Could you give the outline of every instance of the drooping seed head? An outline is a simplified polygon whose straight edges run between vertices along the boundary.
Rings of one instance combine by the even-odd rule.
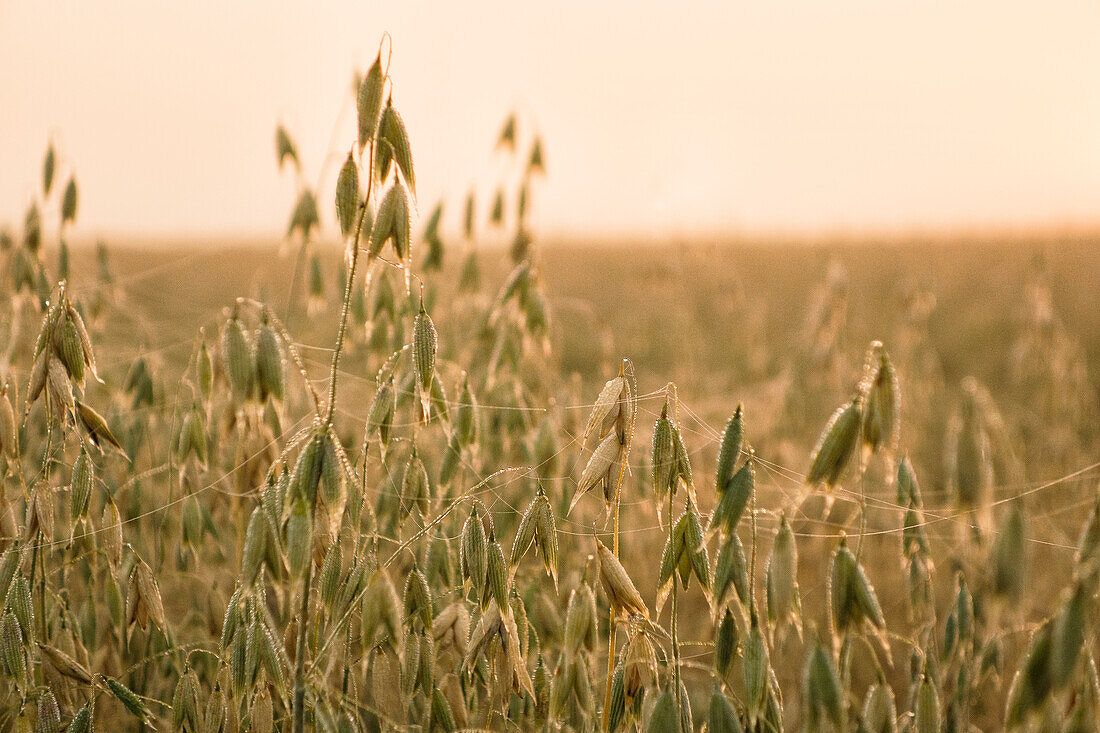
[[[53,540],[55,527],[53,489],[40,481],[32,490],[26,506],[25,537],[38,537],[42,541],[49,542]]]
[[[287,562],[289,569],[295,578],[303,576],[311,557],[313,522],[309,508],[304,497],[300,495],[292,502],[290,514],[286,522],[285,535],[285,542]]]
[[[615,433],[609,433],[591,455],[578,481],[578,485],[570,504],[569,513],[584,494],[599,486],[603,486],[606,495],[609,485],[613,482],[612,474],[617,467],[623,452],[622,447]]]
[[[863,708],[863,724],[870,733],[896,733],[897,727],[896,723],[897,715],[893,692],[889,686],[880,681],[876,681],[867,690]]]
[[[445,607],[435,618],[433,622],[433,637],[436,648],[441,654],[449,649],[453,649],[459,658],[465,658],[470,631],[470,615],[465,602],[457,601]]]
[[[424,308],[422,298],[419,312],[414,322],[413,343],[414,364],[423,410],[423,416],[425,423],[429,418],[429,402],[432,383],[435,374],[436,358],[438,347],[438,338],[434,324]]]
[[[457,729],[455,718],[450,704],[439,687],[433,687],[431,695],[430,718],[429,729],[440,730],[446,733],[451,733]]]
[[[360,203],[359,180],[358,167],[350,150],[338,176],[335,201],[338,219],[342,235],[345,239],[349,237],[355,226],[355,219],[359,211]]]
[[[246,588],[251,588],[259,576],[266,549],[267,533],[266,520],[262,507],[257,506],[253,511],[248,522],[242,553],[241,566],[241,581]]]
[[[17,454],[18,444],[15,415],[8,393],[8,385],[4,384],[0,389],[0,454],[6,457],[11,462]]]
[[[645,690],[657,686],[657,661],[655,649],[646,632],[641,630],[632,630],[624,646],[622,656],[624,696],[628,707],[633,707],[634,700],[644,694]]]
[[[648,618],[649,612],[643,599],[618,558],[597,538],[597,548],[600,579],[608,598],[610,605],[620,613],[629,614],[638,614]]]
[[[396,398],[394,388],[394,381],[392,373],[380,386],[375,395],[368,412],[366,432],[368,436],[378,431],[383,457],[389,442],[389,438],[396,407]]]
[[[56,168],[56,154],[52,142],[48,147],[46,155],[43,164],[43,193],[48,196],[51,190]]]
[[[202,730],[203,724],[201,702],[201,693],[198,678],[193,669],[188,669],[186,673],[180,676],[174,691],[172,703],[172,712],[173,724],[177,729],[196,732]]]
[[[256,333],[255,366],[255,373],[261,401],[270,396],[274,400],[281,402],[285,394],[286,365],[281,339],[265,318]]]
[[[432,626],[433,614],[431,595],[426,579],[420,569],[414,565],[407,578],[404,593],[404,616],[410,622],[418,620],[426,630],[431,631]]]
[[[936,733],[941,730],[942,721],[939,694],[935,684],[928,674],[923,674],[919,682],[913,720],[913,728],[916,733]]]
[[[528,160],[527,170],[528,174],[540,173],[545,173],[544,157],[541,138],[537,136],[532,144]]]
[[[663,507],[666,497],[670,491],[674,492],[678,477],[678,463],[676,459],[674,439],[673,437],[674,427],[671,420],[666,416],[667,404],[656,422],[654,428],[652,446],[652,478],[658,511]]]
[[[766,603],[769,622],[774,626],[792,622],[797,626],[800,626],[801,607],[797,577],[798,559],[795,538],[785,514],[780,517],[780,525],[766,567]]]
[[[510,565],[514,568],[533,543],[543,558],[544,568],[557,588],[558,558],[558,548],[556,524],[552,507],[540,484],[536,497],[529,505],[521,519],[511,553]]]
[[[482,602],[483,608],[487,603],[487,598],[491,597],[497,601],[498,605],[502,608],[508,605],[508,597],[510,586],[506,564],[500,544],[496,542],[494,538],[490,536],[487,555],[487,577],[486,592]]]
[[[53,334],[54,347],[57,356],[74,383],[84,386],[84,369],[85,363],[83,349],[74,324],[68,317],[63,316]]]
[[[484,594],[488,565],[488,546],[484,527],[478,513],[479,511],[475,505],[463,527],[460,549],[460,569],[464,580],[469,582],[473,589],[476,596],[480,597]]]
[[[70,489],[70,518],[74,521],[85,518],[87,514],[90,496],[95,480],[94,466],[86,452],[82,449],[80,454],[74,463]]]
[[[290,239],[296,231],[300,233],[303,240],[308,240],[313,229],[319,226],[319,219],[316,198],[312,190],[305,188],[300,193],[291,216],[286,236]]]
[[[722,692],[720,686],[715,685],[710,700],[708,709],[707,726],[708,733],[743,733],[742,727],[733,704]]]
[[[713,605],[714,610],[720,609],[725,602],[731,588],[736,592],[737,597],[743,605],[748,603],[748,566],[739,537],[735,533],[728,536],[722,546],[716,564],[714,582]]]
[[[923,507],[923,501],[914,470],[907,456],[898,463],[896,483],[897,491],[897,502],[899,506],[905,507],[911,505],[919,509]]]
[[[81,707],[70,722],[66,729],[67,733],[91,733],[93,729],[93,702],[90,701]]]
[[[738,640],[736,623],[730,611],[727,607],[718,628],[715,640],[715,668],[721,678],[726,677],[736,655]]]
[[[991,554],[992,586],[995,593],[1013,603],[1020,599],[1026,586],[1027,565],[1026,536],[1026,520],[1019,501],[1015,501],[1012,506],[995,540]]]
[[[300,452],[292,473],[290,479],[287,501],[292,505],[300,498],[310,510],[315,506],[318,486],[320,481],[323,462],[324,444],[322,432],[318,432],[308,439]]]
[[[361,151],[373,139],[378,127],[378,119],[381,108],[383,91],[385,80],[382,68],[382,62],[379,54],[366,73],[360,83],[357,93],[358,143]]]
[[[952,423],[947,444],[948,485],[959,509],[973,509],[981,506],[992,487],[993,473],[989,436],[982,422],[975,395],[976,381],[966,379],[967,396],[962,403],[960,414]]]
[[[148,621],[152,621],[163,633],[167,633],[166,620],[159,588],[151,569],[144,561],[138,558],[131,572],[127,594],[127,625],[130,629],[135,623],[145,630]]]
[[[861,398],[857,393],[848,404],[837,409],[829,419],[813,451],[811,464],[806,481],[808,485],[813,486],[823,483],[828,487],[836,485],[852,457],[858,440],[861,415]]]
[[[601,440],[614,430],[617,440],[620,444],[625,441],[626,424],[629,395],[629,381],[621,375],[608,381],[597,398],[584,431],[582,443],[586,443],[591,435]]]
[[[647,731],[678,731],[683,730],[677,711],[677,703],[670,688],[666,687],[657,699],[650,713],[646,728]]]
[[[84,402],[76,401],[76,413],[81,425],[86,432],[88,439],[102,451],[110,446],[126,457],[126,454],[121,445],[110,429],[105,418]]]
[[[583,584],[578,588],[573,590],[570,595],[566,613],[564,641],[564,648],[568,654],[574,656],[584,649],[594,652],[597,635],[597,616],[595,595],[587,584]]]
[[[48,688],[39,694],[37,705],[37,729],[39,733],[60,733],[61,727],[60,711],[57,700],[52,690]]]
[[[739,459],[744,439],[743,407],[739,404],[734,414],[727,423],[723,433],[717,464],[715,478],[716,495],[720,495],[725,492],[729,482],[734,475],[737,463]]]
[[[430,484],[426,469],[414,446],[406,465],[402,480],[401,497],[401,507],[402,517],[407,517],[415,509],[422,518],[429,518],[431,510]]]
[[[824,730],[826,720],[833,730],[841,730],[843,723],[844,694],[835,663],[823,644],[818,639],[808,654],[803,673],[803,703],[805,718],[810,729]]]
[[[12,611],[7,611],[0,619],[0,656],[3,660],[6,671],[21,689],[26,683],[27,679],[26,675],[27,671],[25,653],[25,646],[20,629],[20,624],[15,615]]]
[[[764,710],[768,684],[768,674],[770,666],[765,638],[757,623],[753,623],[742,644],[742,669],[745,705],[751,729],[755,727]]]
[[[1052,660],[1053,656],[1053,622],[1049,621],[1040,626],[1033,634],[1021,667],[1015,674],[1008,693],[1005,717],[1005,723],[1010,730],[1021,727],[1035,711],[1039,709],[1049,697],[1053,686]]]
[[[400,115],[392,105],[392,100],[388,100],[382,114],[379,129],[381,143],[376,153],[376,160],[380,182],[386,179],[391,158],[396,164],[411,192],[415,195],[415,177],[412,163],[411,148],[407,131]]]
[[[14,613],[19,623],[22,641],[29,647],[35,640],[35,613],[31,595],[30,584],[25,576],[21,573],[16,575],[12,583],[7,600],[8,609]]]
[[[333,510],[341,510],[347,498],[347,488],[346,473],[338,452],[337,439],[330,430],[321,436],[319,482],[320,494],[326,506]]]
[[[136,717],[143,723],[151,727],[155,726],[155,717],[142,699],[122,683],[113,677],[105,677],[105,682],[110,693],[126,708],[128,712]]]
[[[726,488],[719,496],[718,504],[715,509],[710,520],[709,533],[719,528],[727,535],[734,535],[738,525],[755,491],[755,462],[751,456],[743,466],[735,473],[726,484]]]
[[[61,211],[62,223],[74,222],[77,214],[78,200],[78,189],[74,178],[70,178],[67,184],[63,194]]]
[[[387,242],[392,242],[398,260],[404,261],[410,250],[410,232],[409,205],[404,186],[396,183],[388,189],[383,197],[373,222],[368,253],[373,257],[378,256]]]
[[[680,431],[677,427],[673,432],[673,440],[677,465],[676,472],[679,479],[688,490],[689,496],[691,502],[695,502],[695,494],[692,471],[690,463],[690,459]]]
[[[234,316],[227,322],[222,334],[222,355],[226,373],[234,399],[239,405],[251,399],[254,383],[254,365],[253,346],[238,317]]]
[[[874,341],[869,350],[860,388],[864,395],[861,426],[861,440],[867,452],[885,451],[892,454],[897,444],[900,421],[900,389],[895,369],[881,342]]]
[[[828,588],[830,604],[830,618],[834,631],[839,639],[849,628],[858,628],[865,619],[873,628],[881,630],[886,626],[881,608],[874,590],[860,565],[842,538],[833,556]]]

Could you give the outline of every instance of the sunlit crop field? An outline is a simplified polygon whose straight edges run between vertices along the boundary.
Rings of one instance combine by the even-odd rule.
[[[386,72],[376,62],[358,83],[359,130],[337,179],[335,205],[301,183],[295,144],[280,126],[276,151],[297,194],[286,239],[193,248],[187,243],[81,243],[76,190],[48,153],[38,202],[0,250],[0,728],[7,730],[579,730],[840,731],[1095,730],[1100,701],[1095,620],[1100,541],[1098,392],[1100,243],[1087,238],[861,242],[696,242],[658,247],[542,241],[529,221],[533,181],[545,178],[543,142],[509,117],[497,145],[516,173],[489,201],[416,202],[413,152],[399,114],[381,95]]]

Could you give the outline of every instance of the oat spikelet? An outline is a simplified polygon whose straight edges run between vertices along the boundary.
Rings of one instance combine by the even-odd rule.
[[[618,464],[617,460],[621,451],[621,446],[616,435],[609,433],[598,446],[589,459],[578,482],[577,488],[571,501],[567,514],[571,513],[573,509],[583,495],[598,486],[603,486],[605,495],[613,478],[614,469]]]
[[[857,394],[848,404],[837,409],[829,419],[813,451],[811,465],[806,478],[806,484],[813,487],[823,483],[830,489],[838,483],[855,450],[859,436],[861,405],[861,397]]]
[[[649,618],[649,610],[640,594],[621,563],[607,547],[597,538],[597,547],[600,579],[612,607],[624,614],[637,614]]]
[[[602,440],[614,427],[620,436],[625,436],[625,424],[629,384],[625,376],[621,375],[608,381],[598,396],[585,428],[583,436],[582,445],[593,435]],[[619,442],[624,438],[620,437]]]
[[[425,309],[422,296],[419,312],[414,322],[413,347],[414,366],[416,373],[422,409],[422,417],[424,422],[428,422],[430,418],[430,402],[432,385],[435,373],[436,357],[438,346],[438,338],[435,326]]]
[[[358,144],[361,151],[373,138],[377,130],[379,114],[381,107],[383,90],[385,81],[380,53],[374,61],[361,81],[357,92]]]
[[[355,226],[355,216],[359,212],[360,200],[358,167],[350,150],[338,176],[336,192],[336,209],[342,236],[346,239],[350,236]]]
[[[8,394],[9,390],[8,384],[4,384],[0,389],[0,454],[6,457],[10,461],[16,457],[18,448],[18,438],[14,410]]]
[[[146,630],[148,621],[152,621],[163,633],[167,635],[167,626],[159,587],[149,566],[142,560],[138,559],[130,575],[127,597],[127,625],[130,630],[135,624]]]
[[[92,676],[86,668],[70,656],[58,648],[38,642],[38,647],[42,656],[59,675],[86,685],[91,684]]]

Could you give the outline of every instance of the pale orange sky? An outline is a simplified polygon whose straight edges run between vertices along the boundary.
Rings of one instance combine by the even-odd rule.
[[[383,30],[392,33],[394,100],[410,130],[422,209],[426,212],[441,194],[456,202],[473,182],[487,190],[494,176],[490,149],[505,113],[514,108],[538,125],[545,140],[549,177],[536,193],[538,227],[544,234],[682,236],[706,232],[807,232],[1094,223],[1100,216],[1100,5],[1093,2],[810,0],[696,3],[496,2],[198,2],[0,0],[0,224],[17,228],[40,179],[42,155],[51,135],[82,188],[78,231],[86,235],[281,234],[294,198],[294,181],[276,171],[272,132],[282,119],[296,138],[312,181],[327,154],[339,161],[355,135],[351,108],[344,105],[353,70],[371,62]],[[327,231],[333,232],[332,167],[320,198]],[[338,118],[337,145],[328,148]]]

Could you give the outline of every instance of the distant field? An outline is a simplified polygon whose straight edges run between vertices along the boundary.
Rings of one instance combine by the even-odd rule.
[[[408,448],[415,441],[435,493],[474,490],[494,514],[506,558],[518,514],[532,499],[537,474],[555,506],[562,551],[562,592],[556,595],[534,569],[522,574],[532,629],[543,635],[546,665],[558,662],[560,613],[586,571],[602,504],[592,492],[567,517],[565,510],[594,446],[581,447],[580,434],[602,384],[629,358],[637,377],[638,420],[622,497],[622,560],[648,605],[653,599],[668,526],[659,525],[653,496],[651,437],[671,380],[679,396],[673,406],[696,479],[699,511],[708,516],[718,501],[712,479],[723,428],[739,403],[744,405],[747,449],[755,451],[760,584],[782,518],[788,519],[798,543],[803,644],[781,620],[770,630],[771,662],[785,695],[799,689],[808,642],[830,631],[830,558],[843,531],[858,543],[860,492],[867,494],[864,565],[889,622],[893,658],[882,674],[894,689],[900,712],[913,709],[913,680],[930,649],[943,644],[943,619],[952,612],[957,568],[972,586],[983,636],[951,664],[978,668],[980,655],[995,647],[1003,656],[1000,675],[975,681],[966,714],[983,729],[1002,723],[1008,686],[1037,622],[1051,616],[1077,566],[1074,551],[1100,476],[1100,373],[1100,240],[681,245],[664,248],[560,244],[540,250],[541,271],[532,274],[549,303],[549,331],[518,327],[517,361],[509,368],[493,329],[503,311],[497,296],[512,267],[506,251],[480,252],[481,286],[460,293],[460,259],[448,248],[442,272],[426,275],[425,301],[440,335],[438,369],[451,409],[459,409],[464,374],[476,385],[478,434],[454,480],[441,478],[451,422],[419,425],[412,381],[398,381],[398,440],[384,461],[363,426],[386,368],[413,379],[413,367],[388,355],[406,343],[420,299],[405,301],[400,273],[389,273],[398,303],[370,329],[353,315],[334,425],[343,445],[362,474],[385,550],[411,531],[395,497],[405,495]],[[104,386],[90,384],[87,394],[135,456],[134,468],[105,469],[104,484],[117,493],[129,543],[157,569],[174,633],[195,647],[216,650],[225,606],[236,583],[245,526],[274,453],[248,453],[264,438],[269,414],[229,396],[222,333],[237,296],[265,301],[283,319],[317,390],[324,396],[339,313],[339,253],[320,246],[316,269],[271,247],[227,245],[224,249],[111,247],[112,291],[105,290],[92,251],[74,250],[69,293],[81,303],[114,293],[90,320]],[[881,339],[900,383],[900,438],[896,453],[871,455],[859,479],[851,466],[833,490],[806,487],[812,452],[827,420],[856,390],[868,345]],[[707,603],[694,586],[680,593],[679,621],[684,673],[697,723],[706,717],[716,634]],[[907,454],[919,479],[934,609],[930,621],[918,615],[893,470]],[[105,651],[121,639],[98,626],[83,634],[105,639],[103,655],[89,659],[154,699],[169,700],[183,660],[165,645],[165,662],[129,647],[116,660]],[[376,680],[396,673],[379,646],[373,689],[357,692],[364,722],[409,721],[427,710],[428,698],[413,695],[408,719],[384,712],[401,706]],[[996,573],[999,538],[1018,508],[1026,524],[1023,559],[1014,568],[1027,590],[1005,588]],[[223,532],[189,554],[178,490],[197,498]],[[180,424],[192,411],[209,419],[210,466],[191,458],[177,466]],[[304,425],[311,407],[292,366],[283,416],[285,430]],[[959,505],[956,493],[967,460],[975,461],[988,495],[976,509]],[[440,541],[454,549],[469,527],[465,505],[416,556],[428,564]],[[198,395],[195,385],[200,328],[218,371],[214,397]],[[204,691],[225,678],[225,660],[211,654],[193,659]],[[368,519],[341,528],[346,560],[364,554]],[[138,410],[133,364],[140,357],[152,378],[149,401]],[[844,682],[858,697],[876,677],[865,657]],[[272,591],[270,603],[290,634],[290,593]],[[238,712],[288,693],[270,680]],[[590,661],[594,694],[602,700],[602,651]],[[40,316],[26,311],[20,343],[27,349]],[[411,567],[396,551],[394,581],[400,594]],[[468,694],[451,702],[481,716],[482,700]],[[15,373],[21,390],[30,353],[16,350]],[[62,561],[87,577],[107,576],[74,558]],[[785,703],[782,720],[793,726],[806,711]],[[445,574],[431,581],[435,592],[450,594],[456,589]],[[439,658],[439,674],[474,681]],[[957,447],[971,436],[979,453],[966,457]],[[50,435],[37,426],[27,439],[39,447]],[[149,632],[146,652],[168,642]],[[285,699],[275,705],[275,720],[290,713]],[[516,477],[494,471],[534,465]],[[747,514],[738,531],[748,553]],[[586,717],[583,709],[567,707],[562,715]],[[89,599],[91,618],[108,619]],[[334,686],[338,665],[321,674]],[[942,671],[943,695],[955,683]]]

